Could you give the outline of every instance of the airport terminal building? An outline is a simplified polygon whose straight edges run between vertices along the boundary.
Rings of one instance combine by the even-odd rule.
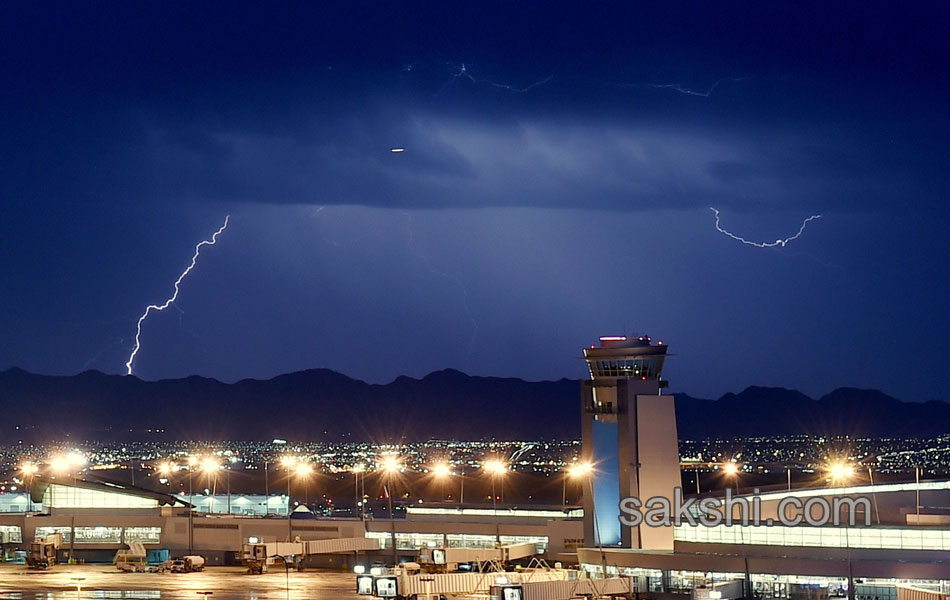
[[[584,350],[591,378],[582,384],[583,454],[594,466],[585,502],[585,547],[577,551],[577,562],[591,574],[634,575],[642,594],[693,593],[694,589],[713,590],[712,598],[729,597],[727,590],[739,590],[739,595],[773,598],[847,596],[864,600],[886,600],[909,588],[945,595],[950,593],[950,481],[911,484],[848,486],[757,494],[761,512],[759,524],[680,525],[661,527],[622,525],[620,499],[634,496],[643,501],[658,495],[672,500],[680,482],[678,456],[671,451],[677,439],[673,396],[663,396],[662,365],[668,348],[645,337],[629,339],[621,336],[601,338],[601,345]],[[784,497],[813,503],[823,499],[863,499],[855,516],[867,526],[778,525]]]

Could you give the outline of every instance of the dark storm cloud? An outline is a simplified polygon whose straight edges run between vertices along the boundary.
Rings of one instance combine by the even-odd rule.
[[[137,317],[148,303],[163,299],[193,250],[230,213],[234,219],[221,245],[203,257],[174,311],[148,322],[138,372],[149,378],[198,373],[230,379],[324,365],[376,381],[451,366],[479,373],[545,378],[582,375],[575,351],[599,334],[639,328],[662,335],[678,348],[671,375],[686,392],[716,394],[760,382],[822,393],[837,385],[877,385],[923,398],[943,390],[946,278],[948,87],[948,4],[657,3],[383,3],[99,2],[92,4],[4,4],[0,9],[0,303],[0,365],[66,374],[87,366],[120,373]],[[792,247],[762,251],[716,233],[708,206],[723,208],[723,226],[749,239],[768,241],[793,234],[803,217],[823,214]],[[913,340],[918,358],[898,377],[881,365],[881,329]]]
[[[704,207],[713,204],[748,208],[859,209],[892,204],[898,191],[931,206],[947,179],[935,155],[940,143],[932,120],[937,80],[931,68],[942,52],[933,25],[946,15],[941,7],[920,7],[920,14],[825,9],[816,15],[787,8],[765,13],[750,7],[715,10],[690,5],[660,13],[644,9],[462,6],[414,10],[374,5],[333,8],[288,4],[266,9],[225,4],[184,7],[106,5],[38,15],[23,7],[7,8],[4,67],[13,92],[4,98],[4,196],[24,202],[73,199],[101,202],[206,200],[441,208],[491,206],[582,207],[615,210]],[[408,148],[402,156],[388,153],[395,146]]]

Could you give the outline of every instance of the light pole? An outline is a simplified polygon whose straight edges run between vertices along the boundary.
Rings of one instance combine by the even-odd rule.
[[[753,593],[750,570],[748,560],[748,555],[744,546],[744,525],[747,515],[740,506],[740,513],[742,517],[739,524],[740,538],[740,542],[743,548],[742,551],[745,571],[744,592],[745,597],[749,598],[753,598]],[[733,479],[737,498],[739,495],[739,487],[738,483],[741,466],[733,461],[722,464],[722,471],[726,477]],[[729,510],[732,510],[731,505]]]
[[[296,457],[290,456],[285,456],[281,458],[280,464],[287,473],[287,510],[288,532],[288,542],[292,541],[291,501],[291,484],[292,474],[291,470],[297,461]]]
[[[212,483],[211,504],[209,508],[209,512],[214,513],[214,504],[216,491],[217,473],[222,467],[215,459],[210,457],[203,460],[201,464],[201,470],[211,479]]]
[[[394,455],[388,455],[383,457],[381,465],[386,482],[384,486],[384,491],[388,500],[389,516],[391,524],[391,539],[393,564],[395,567],[398,563],[395,524],[395,517],[392,498],[393,496],[393,485],[396,475],[402,470],[402,464],[398,456]]]
[[[294,469],[294,476],[303,480],[305,492],[305,506],[309,507],[309,479],[313,472],[313,468],[309,463],[303,462],[299,462]]]
[[[269,493],[268,470],[268,465],[269,461],[266,457],[264,461],[265,483],[265,516],[268,516],[269,512]]]
[[[27,512],[33,512],[33,502],[32,497],[34,478],[39,469],[38,464],[27,462],[21,466],[20,470],[24,477],[24,482],[27,486],[28,496],[28,503]]]
[[[496,529],[496,545],[500,545],[500,529],[497,517],[497,507],[496,480],[498,476],[504,476],[508,470],[507,466],[499,460],[489,460],[482,465],[482,468],[486,470],[491,476],[492,493],[493,513]]]
[[[187,458],[187,463],[189,487],[189,505],[188,520],[189,526],[188,530],[189,544],[189,555],[194,554],[194,534],[193,536],[194,526],[193,519],[194,513],[193,490],[193,472],[198,463],[198,458],[192,455]]]
[[[855,472],[853,466],[843,461],[836,461],[827,466],[827,470],[832,486],[838,488],[848,483],[853,477]],[[848,523],[844,523],[845,528],[848,589],[848,600],[855,600],[855,593],[853,575],[853,569],[850,546]],[[854,514],[848,514],[853,520]],[[840,521],[840,514],[835,516]]]
[[[440,502],[445,502],[445,495],[444,493],[445,481],[451,474],[451,469],[448,464],[441,462],[434,465],[432,469],[432,472],[435,478],[439,481],[440,487]]]
[[[71,492],[72,497],[69,502],[70,506],[70,516],[71,520],[70,529],[70,536],[69,563],[74,564],[75,534],[75,512],[77,501],[77,494],[76,489],[78,485],[77,471],[86,461],[85,457],[76,452],[72,452],[66,456],[57,458],[51,461],[51,466],[54,472],[65,474],[70,474],[73,481],[73,486]]]
[[[352,467],[351,470],[354,475],[354,517],[357,511],[359,511],[359,516],[362,521],[363,518],[363,499],[360,493],[360,475],[365,472],[365,465],[361,463]]]

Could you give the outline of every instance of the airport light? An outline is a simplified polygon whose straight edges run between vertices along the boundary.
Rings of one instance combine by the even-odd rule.
[[[829,464],[826,469],[833,485],[839,485],[848,483],[855,474],[854,466],[844,461],[836,461]]]
[[[25,484],[26,482],[28,493],[28,512],[32,512],[33,506],[32,492],[33,490],[33,480],[36,474],[39,470],[39,466],[31,462],[26,462],[21,465],[19,470],[23,474]]]
[[[593,470],[593,465],[589,462],[584,462],[572,465],[568,470],[568,475],[573,478],[584,477],[590,474]]]
[[[497,519],[497,496],[495,488],[497,477],[505,475],[508,470],[506,465],[502,461],[493,459],[485,462],[482,466],[491,476],[492,493],[493,513],[496,526],[496,545],[500,545],[500,536],[499,525]]]
[[[505,474],[508,470],[506,464],[499,460],[489,460],[483,464],[483,468],[493,476]]]
[[[70,463],[65,456],[57,456],[50,461],[50,466],[53,471],[58,474],[63,474],[69,471],[70,467]]]
[[[445,500],[444,487],[445,479],[451,475],[451,469],[449,465],[443,462],[441,462],[434,465],[432,469],[433,476],[440,482],[440,501],[444,502]]]
[[[283,468],[288,469],[292,468],[298,461],[297,457],[291,456],[285,456],[280,459],[280,463]]]
[[[399,457],[393,453],[382,457],[380,465],[386,480],[384,487],[385,494],[387,498],[391,528],[392,557],[394,565],[398,565],[396,542],[394,507],[392,501],[393,491],[392,487],[395,476],[402,470],[402,463]]]
[[[164,461],[157,466],[157,470],[159,474],[165,477],[169,476],[177,467],[175,464],[167,461]]]
[[[566,471],[566,475],[563,479],[562,486],[562,506],[566,505],[566,488],[568,479],[576,479],[585,477],[593,472],[593,465],[589,462],[583,462],[579,463],[575,463],[569,466]]]
[[[296,478],[304,480],[305,496],[305,505],[309,506],[309,478],[313,473],[313,467],[308,463],[300,461],[294,468],[293,473]]]
[[[732,477],[736,477],[740,470],[739,466],[734,462],[727,462],[722,467],[723,473],[727,476]]]
[[[214,459],[209,457],[201,461],[201,470],[207,473],[213,473],[220,469],[221,465]]]
[[[360,480],[361,476],[366,470],[366,464],[360,463],[351,467],[351,471],[354,475],[354,495],[355,505],[354,510],[359,510],[361,520],[364,515],[364,502],[365,494],[360,494]],[[365,475],[363,475],[364,487],[365,485]]]
[[[382,470],[388,475],[392,475],[402,470],[402,463],[400,459],[397,455],[387,455],[382,458],[381,465]]]

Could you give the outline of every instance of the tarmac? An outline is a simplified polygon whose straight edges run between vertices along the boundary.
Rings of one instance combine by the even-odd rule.
[[[56,565],[44,571],[28,570],[25,565],[3,564],[0,568],[0,600],[59,600],[88,599],[111,600],[129,599],[142,600],[202,600],[205,592],[211,592],[204,600],[357,600],[354,574],[313,571],[291,572],[275,571],[261,575],[248,575],[243,567],[210,567],[201,572],[180,574],[166,573],[124,573],[107,564],[87,565]]]

